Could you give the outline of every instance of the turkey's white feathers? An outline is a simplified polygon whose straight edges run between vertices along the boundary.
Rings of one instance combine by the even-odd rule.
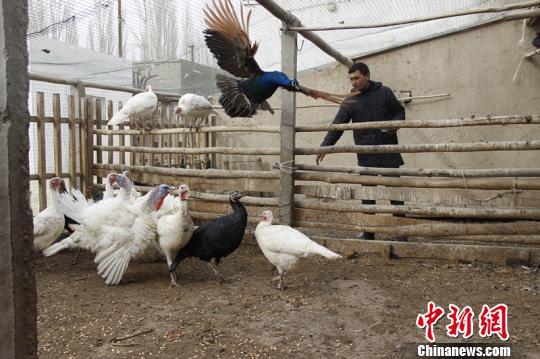
[[[49,187],[50,202],[48,207],[33,218],[34,236],[34,249],[40,251],[48,247],[63,233],[65,221],[64,215],[59,207],[60,198],[60,194],[58,193],[58,189],[53,189]]]
[[[48,247],[63,233],[65,220],[64,215],[55,208],[48,207],[37,215],[33,220],[34,232],[34,249],[40,251]]]
[[[178,107],[182,109],[181,115],[185,117],[196,118],[203,118],[208,117],[211,113],[215,113],[210,102],[202,96],[189,93],[181,96],[178,102]]]
[[[278,253],[288,254],[296,256],[306,256],[310,254],[317,254],[330,259],[338,258],[341,256],[324,247],[313,241],[304,234],[297,230],[288,226],[280,225],[271,225],[265,227],[259,228],[259,235],[266,250]]]
[[[280,273],[286,272],[292,268],[300,257],[305,257],[311,254],[317,254],[330,259],[336,259],[341,257],[341,256],[316,243],[299,231],[288,226],[278,225],[271,225],[269,222],[261,221],[256,228],[255,235],[257,241],[264,255],[273,265],[277,267]]]
[[[151,89],[149,91],[143,92],[131,97],[118,113],[117,113],[111,118],[107,124],[110,126],[119,125],[130,119],[134,119],[138,117],[143,117],[149,115],[154,112],[157,105],[158,99]]]

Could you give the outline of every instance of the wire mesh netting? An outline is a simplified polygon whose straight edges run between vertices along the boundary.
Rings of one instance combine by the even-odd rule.
[[[182,94],[189,92],[210,95],[217,94],[214,78],[219,71],[215,60],[205,45],[203,33],[204,28],[203,9],[209,0],[29,0],[29,26],[28,31],[29,71],[64,78],[123,86],[143,87],[148,82],[157,90]],[[280,6],[298,17],[305,26],[328,26],[382,23],[447,14],[479,7],[498,6],[515,3],[520,0],[404,0],[274,0]],[[498,19],[503,13],[487,13],[378,28],[316,32],[320,37],[345,56],[356,57],[457,31]],[[254,0],[232,0],[233,6],[237,9],[241,6],[253,12],[250,24],[250,39],[261,43],[255,59],[264,70],[280,69],[281,65],[280,21]],[[29,107],[31,114],[36,116],[36,92],[45,93],[45,116],[52,116],[52,95],[57,92],[61,98],[61,117],[67,117],[67,96],[72,93],[73,87],[31,80]],[[313,44],[298,36],[298,71],[332,62],[332,58],[324,53]],[[114,111],[118,111],[118,101],[127,101],[132,93],[86,88],[86,95],[102,99],[103,113],[106,114],[106,100],[114,101]],[[37,126],[33,122],[30,126],[30,167],[32,175],[38,172]],[[47,173],[55,172],[52,141],[47,141],[46,150]],[[68,149],[66,145],[62,149],[62,171],[68,171]],[[67,125],[63,124],[61,129],[62,143],[67,143]],[[53,124],[45,124],[46,138],[52,138]],[[32,191],[33,208],[37,206],[37,191]],[[109,145],[105,136],[102,145]]]
[[[69,44],[87,48],[100,53],[117,56],[121,53],[127,61],[175,60],[180,59],[215,68],[215,60],[206,48],[202,32],[205,27],[202,10],[207,0],[182,1],[178,0],[96,0],[90,1],[30,0],[30,21],[28,33],[30,42],[43,36]],[[435,0],[410,0],[404,1],[384,0],[276,0],[278,4],[298,17],[305,26],[326,26],[382,23],[451,13],[478,7],[498,6],[518,2],[518,0],[457,0],[453,1]],[[317,32],[320,36],[332,46],[347,56],[353,57],[463,29],[501,17],[501,13],[486,13],[381,28]],[[264,69],[280,68],[280,22],[254,0],[232,1],[236,9],[242,3],[245,8],[253,10],[250,37],[262,43],[256,59]],[[333,60],[314,45],[299,38],[299,70],[323,64]],[[107,71],[121,71],[131,66],[127,64]],[[119,40],[119,27],[122,35]]]

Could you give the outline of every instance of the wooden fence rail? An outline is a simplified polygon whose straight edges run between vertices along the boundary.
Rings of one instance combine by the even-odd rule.
[[[456,188],[473,189],[506,190],[518,191],[523,189],[536,190],[540,190],[540,179],[536,178],[460,178],[421,178],[368,176],[348,174],[320,173],[309,171],[295,171],[294,175],[296,180],[311,181],[317,181],[329,183],[336,183],[359,184],[367,186],[375,186],[379,185],[395,187],[434,188]]]
[[[295,127],[296,132],[311,132],[334,131],[338,131],[368,129],[389,129],[412,128],[445,128],[458,127],[481,126],[508,125],[529,125],[540,124],[540,116],[536,115],[515,115],[511,116],[492,116],[450,119],[432,120],[412,120],[408,119],[404,121],[379,121],[355,123],[343,124],[317,125],[304,125]]]
[[[540,168],[511,168],[489,169],[449,169],[395,168],[382,168],[354,166],[326,166],[303,164],[297,164],[293,167],[298,170],[317,172],[328,172],[352,174],[367,175],[398,176],[442,177],[458,177],[462,178],[479,177],[540,177]],[[273,168],[279,169],[279,164],[274,164]]]
[[[242,126],[238,125],[234,126],[217,126],[193,128],[182,127],[170,128],[161,128],[163,125],[158,129],[154,129],[149,131],[133,130],[98,129],[93,132],[97,134],[108,135],[117,135],[140,134],[145,133],[151,135],[183,134],[202,133],[236,132],[243,132],[276,133],[280,131],[278,126]]]
[[[295,151],[295,155],[307,155],[337,153],[415,153],[438,152],[465,152],[488,151],[515,151],[540,150],[540,141],[495,141],[493,142],[463,143],[418,144],[398,145],[352,145],[338,146],[316,147],[297,147]]]
[[[527,151],[540,149],[540,141],[501,141],[469,143],[416,144],[376,146],[295,147],[295,133],[305,132],[354,130],[358,129],[439,128],[479,126],[539,125],[540,116],[493,116],[421,121],[417,120],[376,122],[335,125],[296,126],[293,115],[285,113],[286,132],[279,126],[263,126],[251,125],[217,126],[215,118],[205,119],[198,128],[189,128],[175,116],[173,107],[162,104],[151,121],[154,129],[150,131],[141,131],[121,126],[114,128],[105,124],[114,114],[114,102],[90,98],[80,98],[80,107],[73,95],[67,98],[67,117],[61,117],[61,99],[57,93],[52,96],[52,116],[45,116],[44,93],[37,93],[37,114],[28,119],[37,126],[38,171],[30,179],[38,181],[40,210],[46,207],[46,181],[56,175],[70,178],[70,187],[82,187],[86,195],[90,195],[95,182],[102,189],[102,179],[110,171],[131,171],[133,180],[146,184],[168,183],[174,185],[187,182],[192,188],[190,210],[195,219],[207,220],[230,211],[227,190],[249,191],[242,201],[248,206],[250,224],[259,223],[258,213],[261,209],[286,210],[280,218],[300,228],[329,229],[350,233],[364,230],[394,236],[427,237],[438,240],[469,241],[488,243],[510,243],[522,245],[540,245],[540,208],[536,207],[540,188],[540,168],[444,169],[406,168],[398,169],[351,166],[319,166],[295,163],[295,156],[323,153],[400,153],[502,151]],[[284,165],[274,164],[274,170],[263,171],[261,156],[257,158],[259,170],[200,169],[180,168],[181,164],[192,164],[211,160],[215,166],[217,155],[265,156],[270,155],[288,159]],[[217,147],[216,134],[242,132],[281,134],[281,148]],[[397,193],[406,193],[397,197],[407,200],[403,206],[381,204],[365,205],[359,200],[365,196],[385,201],[393,200]],[[340,197],[338,186],[321,185],[321,183],[350,185],[348,196]],[[47,144],[53,148],[54,160],[48,163],[45,155]],[[67,145],[68,169],[64,170],[62,148]],[[52,138],[45,136],[45,126],[53,127]],[[135,186],[144,193],[152,188],[148,186]],[[62,132],[67,130],[68,143],[63,143]],[[314,189],[319,186],[333,187],[322,192]],[[430,196],[440,196],[440,201],[430,201]],[[482,194],[478,200],[471,191]]]
[[[148,147],[130,146],[103,146],[97,145],[92,148],[99,151],[119,151],[139,153],[144,153],[163,154],[167,153],[174,154],[208,154],[212,153],[223,154],[257,155],[279,155],[280,148],[244,148],[222,147],[210,147],[202,148],[204,147],[192,148],[173,147],[159,148]]]

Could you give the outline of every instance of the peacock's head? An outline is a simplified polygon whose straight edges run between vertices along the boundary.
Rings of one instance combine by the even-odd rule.
[[[297,80],[296,79],[292,79],[294,80],[291,80],[289,86],[292,90],[297,91],[301,91],[301,88]]]
[[[178,193],[179,191],[179,195],[180,201],[185,201],[187,200],[189,196],[190,190],[189,186],[185,184],[182,184],[179,188]]]
[[[262,221],[267,222],[271,224],[273,219],[273,214],[271,210],[266,210],[261,213],[261,215]]]
[[[240,200],[242,197],[241,193],[237,191],[234,191],[229,194],[230,201],[235,202],[240,202]]]

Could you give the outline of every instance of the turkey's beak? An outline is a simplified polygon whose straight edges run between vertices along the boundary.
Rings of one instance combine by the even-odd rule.
[[[66,193],[68,192],[64,181],[62,180],[61,179],[59,186],[59,193]]]

